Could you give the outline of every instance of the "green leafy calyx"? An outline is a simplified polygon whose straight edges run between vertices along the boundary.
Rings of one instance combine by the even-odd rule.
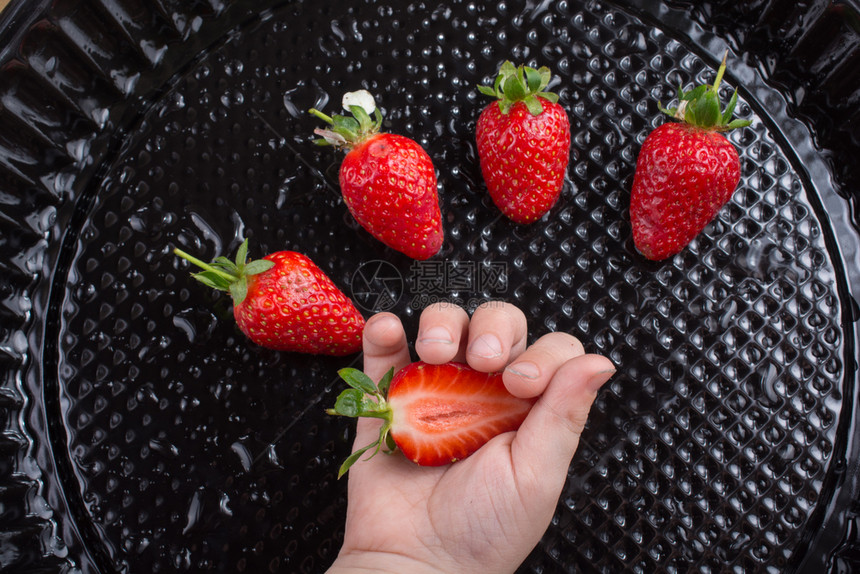
[[[514,104],[521,101],[525,103],[530,113],[536,116],[543,112],[541,98],[553,103],[558,102],[558,95],[552,92],[544,91],[551,79],[551,72],[546,66],[536,69],[524,65],[516,66],[511,61],[507,61],[502,64],[493,86],[478,86],[478,90],[483,94],[497,98],[500,109],[503,114],[508,114]]]
[[[721,104],[718,92],[720,84],[726,69],[727,51],[719,68],[713,85],[700,85],[689,91],[685,91],[679,86],[677,94],[679,105],[668,109],[659,104],[659,109],[667,115],[691,125],[704,129],[722,131],[726,131],[750,125],[750,120],[732,119],[738,97],[736,88],[725,108],[721,110]]]
[[[236,306],[246,299],[248,287],[247,280],[249,276],[260,274],[272,268],[275,264],[271,261],[264,259],[247,261],[248,251],[248,241],[246,238],[239,248],[233,261],[223,256],[218,257],[210,263],[206,263],[175,247],[173,253],[204,270],[191,275],[197,280],[207,286],[217,290],[229,292]]]
[[[391,408],[386,399],[391,381],[394,375],[394,368],[390,369],[377,384],[368,376],[359,370],[352,368],[344,368],[337,372],[350,388],[341,392],[336,401],[334,407],[326,410],[328,414],[354,418],[363,417],[379,418],[384,421],[379,433],[379,438],[372,443],[356,450],[344,462],[339,469],[338,478],[342,477],[357,460],[366,452],[373,449],[370,458],[385,448],[385,452],[391,452],[396,449],[396,445],[389,433],[393,422],[393,416]]]
[[[313,132],[321,137],[315,141],[320,145],[331,145],[337,147],[351,148],[379,132],[382,124],[382,114],[376,106],[372,95],[365,90],[345,94],[343,100],[343,108],[350,112],[351,116],[337,114],[329,116],[314,108],[309,109],[309,113],[327,123],[329,127],[325,129],[318,128]]]

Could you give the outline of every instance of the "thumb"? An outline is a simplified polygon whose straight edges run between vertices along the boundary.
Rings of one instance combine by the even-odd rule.
[[[376,383],[389,369],[394,368],[395,372],[409,363],[410,356],[405,333],[400,319],[390,313],[378,313],[367,320],[363,333],[364,371]]]
[[[570,463],[576,450],[592,404],[600,387],[614,374],[615,368],[609,360],[599,355],[590,354],[578,356],[567,361],[557,370],[542,395],[518,430],[511,445],[512,464],[518,476],[532,478],[545,492],[547,483],[556,485],[559,491],[563,486]],[[559,494],[554,494],[553,503]]]
[[[375,382],[379,382],[386,372],[393,368],[395,372],[410,362],[410,357],[405,332],[399,318],[391,313],[378,313],[367,320],[363,333],[364,372]],[[380,421],[360,418],[357,423],[355,446],[362,447],[374,441],[378,436]]]

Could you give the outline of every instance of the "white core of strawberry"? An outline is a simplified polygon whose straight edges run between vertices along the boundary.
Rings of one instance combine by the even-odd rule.
[[[360,106],[369,115],[373,114],[376,109],[375,99],[369,91],[363,89],[353,92],[349,92],[345,93],[342,99],[342,105],[344,109],[348,111],[351,106]]]

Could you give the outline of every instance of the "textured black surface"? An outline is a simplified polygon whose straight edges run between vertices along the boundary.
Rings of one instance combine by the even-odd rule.
[[[851,89],[835,92],[831,107],[849,120],[836,129],[799,114],[802,75],[770,77],[767,36],[782,3],[744,9],[747,27],[733,31],[712,16],[720,6],[587,3],[281,3],[155,2],[57,3],[33,21],[0,72],[0,226],[3,248],[0,414],[0,567],[33,571],[321,571],[333,560],[341,541],[346,485],[333,477],[351,442],[351,425],[322,414],[335,395],[335,369],[358,360],[303,357],[255,348],[233,328],[228,299],[204,291],[170,252],[174,245],[208,258],[228,252],[249,236],[253,253],[295,248],[314,259],[364,310],[393,309],[414,329],[419,308],[436,299],[455,300],[470,307],[491,297],[515,302],[530,316],[532,337],[551,330],[568,330],[619,365],[619,373],[599,396],[552,525],[521,572],[794,571],[820,563],[836,571],[851,564],[855,485],[856,304],[849,294],[857,277],[856,174],[851,164]],[[732,202],[684,252],[661,264],[646,262],[633,250],[627,209],[636,153],[677,85],[711,81],[725,46],[736,65],[724,82],[726,95],[743,80],[738,114],[753,124],[729,135],[741,154],[742,180]],[[436,162],[447,240],[437,258],[419,265],[380,245],[353,222],[338,195],[335,154],[312,146],[309,107],[334,110],[343,92],[359,87],[373,90],[386,113],[386,129],[415,138]],[[559,204],[540,222],[525,228],[501,218],[483,188],[473,142],[474,122],[486,102],[476,91],[506,58],[549,66],[571,123],[573,141],[570,173]],[[386,271],[370,290],[389,289],[382,300],[368,295],[368,271]],[[807,26],[833,16],[814,4],[807,7]],[[842,56],[857,54],[848,26]]]

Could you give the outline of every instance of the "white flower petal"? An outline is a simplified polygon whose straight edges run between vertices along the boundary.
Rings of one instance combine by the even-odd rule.
[[[370,92],[366,90],[357,90],[359,91],[345,93],[342,100],[342,105],[345,110],[349,110],[350,106],[358,106],[364,109],[367,114],[370,115],[376,110],[376,106],[374,98]]]

